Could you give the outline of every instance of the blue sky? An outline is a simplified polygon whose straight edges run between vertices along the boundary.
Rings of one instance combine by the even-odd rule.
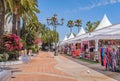
[[[66,26],[68,20],[72,20],[81,19],[82,21],[82,27],[85,27],[86,26],[86,22],[89,21],[94,22],[102,19],[103,15],[106,14],[112,24],[115,24],[120,23],[120,0],[38,0],[39,4],[40,14],[38,14],[39,21],[42,23],[47,25],[46,19],[53,16],[54,13],[57,13],[58,15],[58,19],[64,18],[65,19],[64,24],[63,26],[57,26],[57,30],[59,33],[60,39],[61,41],[64,37],[66,35],[70,33],[70,29]],[[73,31],[76,35],[78,33],[77,28],[78,27],[74,27],[73,30]],[[52,29],[54,28],[51,26],[47,26],[50,27]]]

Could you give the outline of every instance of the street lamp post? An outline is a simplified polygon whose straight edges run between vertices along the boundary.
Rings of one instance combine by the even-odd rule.
[[[47,23],[48,25],[52,25],[54,27],[55,35],[55,49],[54,56],[57,56],[57,51],[56,53],[57,47],[57,41],[56,28],[58,25],[63,25],[63,23],[64,19],[62,17],[61,22],[60,24],[58,21],[57,14],[54,14],[51,18],[47,18]]]

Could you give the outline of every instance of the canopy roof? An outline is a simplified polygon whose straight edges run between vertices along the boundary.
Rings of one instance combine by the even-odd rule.
[[[99,39],[97,40],[102,39],[120,39],[120,23],[112,25],[110,24],[112,23],[108,23],[108,21],[107,22],[108,24],[106,26],[106,23],[103,27],[103,24],[101,24],[103,21],[106,22],[104,21],[108,20],[105,14],[101,22],[98,27],[99,27],[100,29],[94,31],[92,32],[86,33],[79,35],[78,35],[75,37],[68,37],[70,38],[66,41],[69,43],[81,42],[82,41],[94,40]],[[100,24],[101,26],[101,28],[100,27]]]
[[[95,30],[98,30],[108,26],[112,25],[108,18],[107,19],[106,13],[98,26]]]
[[[120,39],[120,23],[118,24],[112,25],[98,30],[88,33],[86,33],[71,39],[68,41],[72,43],[73,42],[78,42],[83,41],[94,40],[99,39],[97,40],[102,39]]]
[[[82,26],[78,34],[77,35],[77,36],[81,35],[86,33],[85,32]]]
[[[69,38],[68,39],[74,38],[75,36],[71,31]]]
[[[120,23],[119,24],[112,25],[108,27],[106,27],[97,31],[94,31],[90,33],[87,33],[87,34],[83,35],[77,39],[79,39],[82,38],[82,40],[95,40],[95,39],[120,39]],[[83,37],[83,38],[82,38]]]
[[[63,40],[64,41],[66,41],[68,39],[66,35],[65,36]]]

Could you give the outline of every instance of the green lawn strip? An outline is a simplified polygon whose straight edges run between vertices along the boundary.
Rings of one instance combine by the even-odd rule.
[[[120,74],[120,67],[118,67],[117,70]]]
[[[91,63],[89,64],[95,64],[100,62],[93,61],[85,58],[79,57],[75,58],[77,59],[85,62]]]
[[[73,55],[67,54],[64,55],[71,56]]]
[[[76,57],[76,59],[89,63],[92,64],[100,63],[95,61],[94,61],[84,58],[80,57]],[[64,55],[68,56],[72,56],[73,55],[67,54]]]

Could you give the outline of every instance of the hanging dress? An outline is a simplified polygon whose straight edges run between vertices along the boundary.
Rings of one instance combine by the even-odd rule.
[[[72,57],[76,57],[76,46],[74,45],[72,45],[71,49],[72,53]]]
[[[116,71],[117,64],[116,61],[117,60],[116,56],[117,52],[112,50],[111,53],[111,59],[112,71]]]
[[[101,53],[101,64],[102,66],[106,66],[106,61],[105,48],[103,46],[100,51]]]

